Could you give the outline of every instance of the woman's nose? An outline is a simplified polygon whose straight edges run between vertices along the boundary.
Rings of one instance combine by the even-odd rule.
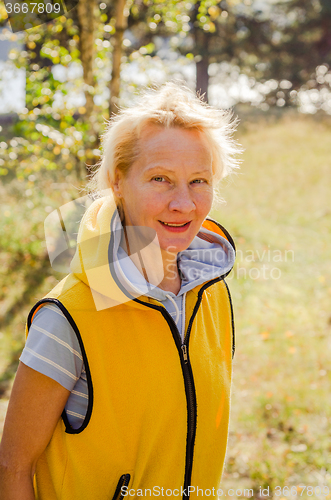
[[[171,200],[169,204],[169,209],[173,211],[174,210],[179,211],[183,213],[189,213],[196,208],[195,204],[192,198],[192,194],[188,186],[179,186],[173,190]]]

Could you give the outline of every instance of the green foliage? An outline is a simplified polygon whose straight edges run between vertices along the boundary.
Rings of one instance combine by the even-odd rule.
[[[331,63],[331,15],[330,2],[326,0],[317,0],[313,2],[306,0],[292,0],[284,2],[280,1],[274,4],[271,17],[271,34],[269,48],[265,57],[260,60],[265,63],[263,71],[263,79],[287,80],[291,85],[283,90],[279,88],[269,96],[269,104],[274,105],[277,100],[276,93],[280,91],[284,94],[281,97],[286,105],[295,104],[295,98],[297,91],[315,89],[330,92],[330,81],[322,76],[316,70],[319,66],[324,65],[327,73]]]
[[[74,8],[66,17],[62,16],[53,21],[25,33],[23,38],[24,50],[12,49],[9,57],[17,67],[25,69],[26,75],[26,107],[19,115],[9,135],[13,138],[8,142],[8,131],[0,137],[1,149],[0,174],[8,180],[13,178],[24,179],[35,172],[45,173],[50,170],[67,173],[74,171],[79,178],[86,178],[86,169],[96,164],[99,159],[99,138],[108,110],[108,103],[102,97],[107,86],[111,69],[109,55],[111,47],[109,39],[113,29],[108,22],[114,23],[100,9],[96,9],[95,56],[95,86],[87,88],[83,78],[79,47],[79,31]],[[90,92],[98,102],[91,117],[86,117],[86,109],[83,104],[75,105],[73,100],[78,99],[84,89]]]

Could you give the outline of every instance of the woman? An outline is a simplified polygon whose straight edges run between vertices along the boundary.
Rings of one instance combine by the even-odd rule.
[[[81,221],[76,252],[71,265],[71,273],[31,310],[26,328],[29,332],[12,391],[1,444],[1,498],[27,500],[100,500],[147,496],[196,497],[209,490],[216,496],[221,477],[227,441],[232,357],[234,350],[233,318],[230,295],[224,279],[233,267],[235,252],[233,240],[220,224],[209,218],[217,182],[237,166],[234,156],[239,150],[231,138],[234,127],[227,113],[210,108],[186,89],[169,82],[158,90],[147,93],[135,107],[122,112],[110,122],[103,139],[103,157],[95,178],[100,190],[109,190],[89,207]]]

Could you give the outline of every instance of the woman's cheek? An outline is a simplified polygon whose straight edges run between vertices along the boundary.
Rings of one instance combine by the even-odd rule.
[[[152,215],[161,211],[164,210],[164,206],[165,202],[160,194],[157,194],[157,196],[154,192],[152,195],[149,193],[145,193],[145,195],[141,201],[140,207],[141,209],[141,205],[143,202],[144,210],[147,214]]]
[[[213,198],[213,193],[212,189],[203,193],[199,193],[196,199],[196,208],[197,206],[199,212],[202,213],[208,214],[212,206]]]

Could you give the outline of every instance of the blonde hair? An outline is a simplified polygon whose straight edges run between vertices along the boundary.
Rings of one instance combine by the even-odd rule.
[[[136,105],[126,109],[122,109],[107,122],[106,132],[101,136],[102,156],[88,186],[95,192],[112,189],[115,179],[116,168],[125,176],[134,162],[139,156],[139,140],[143,127],[149,124],[156,124],[165,128],[176,127],[197,130],[203,133],[210,147],[212,159],[214,194],[214,201],[222,202],[218,192],[218,184],[221,179],[230,174],[239,166],[240,161],[236,158],[237,154],[242,152],[241,147],[234,141],[232,136],[239,120],[233,118],[232,112],[212,108],[193,92],[181,83],[169,82],[158,88],[147,89],[140,97]],[[116,200],[118,207],[122,213],[120,200]]]

